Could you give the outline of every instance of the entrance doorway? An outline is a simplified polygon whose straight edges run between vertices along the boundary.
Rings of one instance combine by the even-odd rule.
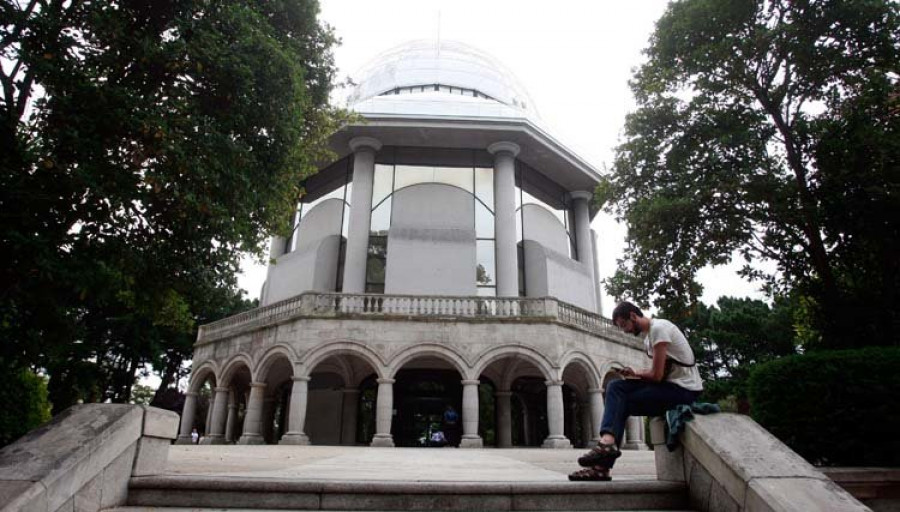
[[[392,424],[392,433],[395,445],[403,447],[414,447],[435,446],[430,441],[432,434],[442,428],[443,413],[447,405],[452,406],[457,412],[461,411],[462,391],[461,378],[458,372],[452,370],[430,369],[406,369],[398,371],[394,388],[394,401],[396,412]]]

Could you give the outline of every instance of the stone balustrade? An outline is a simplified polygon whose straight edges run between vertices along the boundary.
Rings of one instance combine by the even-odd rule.
[[[638,343],[637,338],[623,333],[615,327],[609,319],[550,297],[531,298],[511,297],[389,295],[381,294],[353,294],[308,292],[291,298],[201,326],[198,335],[197,344],[205,344],[237,334],[278,324],[293,319],[303,317],[318,318],[353,317],[420,320],[425,319],[441,319],[461,321],[471,320],[525,320],[555,322],[589,332],[610,339],[633,345]]]

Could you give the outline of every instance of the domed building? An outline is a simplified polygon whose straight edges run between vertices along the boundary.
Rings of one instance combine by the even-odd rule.
[[[542,129],[540,117],[526,90],[502,64],[475,48],[456,42],[416,41],[378,55],[359,75],[349,105],[363,120],[334,133],[329,143],[339,158],[306,180],[290,236],[272,238],[269,266],[259,308],[200,327],[179,442],[189,442],[192,427],[205,433],[204,442],[427,446],[438,429],[460,447],[581,446],[594,442],[602,413],[602,393],[613,367],[646,363],[640,340],[620,332],[600,314],[600,291],[596,265],[597,235],[590,229],[592,192],[599,180],[598,171]],[[641,447],[643,430],[636,418],[627,431],[629,446]]]

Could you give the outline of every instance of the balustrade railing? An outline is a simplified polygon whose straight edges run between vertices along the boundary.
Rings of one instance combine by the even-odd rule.
[[[198,335],[198,343],[209,342],[249,330],[279,323],[295,317],[369,316],[374,317],[423,317],[457,319],[547,318],[600,335],[633,343],[634,339],[618,331],[608,319],[553,298],[484,297],[478,296],[435,296],[323,293],[310,292],[266,306],[232,316],[200,327]]]

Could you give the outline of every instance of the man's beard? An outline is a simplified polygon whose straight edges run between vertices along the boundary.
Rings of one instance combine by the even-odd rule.
[[[641,334],[641,330],[640,327],[633,323],[633,327],[629,334],[631,334],[635,336],[639,336]]]

